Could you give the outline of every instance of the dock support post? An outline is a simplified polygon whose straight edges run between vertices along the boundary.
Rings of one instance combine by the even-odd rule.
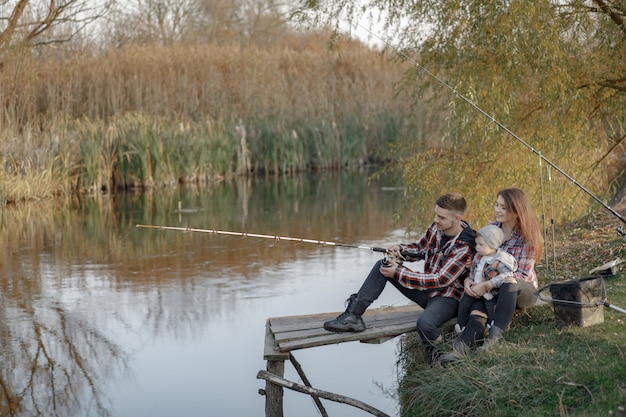
[[[284,378],[285,362],[290,357],[289,353],[280,352],[273,334],[271,330],[270,318],[266,322],[266,328],[264,352],[264,358],[266,361],[266,371],[283,379]],[[283,406],[284,387],[266,380],[264,393],[265,397],[265,417],[284,417]]]
[[[284,388],[269,381],[266,381],[265,394],[265,417],[283,417],[283,402]],[[267,371],[274,375],[284,378],[285,361],[279,361],[267,360]]]

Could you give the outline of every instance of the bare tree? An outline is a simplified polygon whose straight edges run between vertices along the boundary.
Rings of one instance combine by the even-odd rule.
[[[0,0],[0,56],[4,55],[9,49],[21,46],[32,47],[67,42],[71,40],[87,26],[106,15],[115,0],[92,1],[88,0]]]
[[[283,35],[288,29],[288,15],[291,8],[290,3],[273,0],[133,0],[120,5],[111,16],[108,27],[110,42],[118,47],[126,43],[144,44],[154,42],[165,44],[194,41],[243,42],[269,42]]]
[[[254,0],[243,0],[242,9],[247,23],[248,33],[250,37],[255,39],[259,43],[273,43],[283,36],[289,31],[289,16],[294,6],[283,0],[266,0],[262,1]]]
[[[136,0],[119,5],[109,20],[109,32],[113,43],[117,46],[127,43],[143,43],[158,42],[164,44],[171,44],[187,38],[189,33],[194,31],[200,19],[201,10],[196,0]]]

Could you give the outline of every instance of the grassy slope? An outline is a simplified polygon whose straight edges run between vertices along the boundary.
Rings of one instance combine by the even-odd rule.
[[[603,307],[604,323],[586,327],[573,326],[557,329],[552,306],[534,307],[527,312],[517,314],[504,342],[494,351],[476,355],[445,369],[429,369],[424,363],[414,339],[407,339],[401,355],[401,362],[407,369],[402,385],[404,416],[415,416],[626,416],[626,315],[610,307]],[[556,250],[549,249],[549,262],[537,267],[543,285],[566,278],[583,277],[594,267],[619,257],[626,257],[625,249],[626,241],[613,230],[617,224],[614,218],[600,213],[577,222],[555,228]],[[621,273],[604,279],[609,303],[626,309],[626,268]],[[553,274],[552,253],[556,254],[558,274]]]

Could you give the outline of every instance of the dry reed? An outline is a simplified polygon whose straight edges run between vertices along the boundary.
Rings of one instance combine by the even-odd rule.
[[[402,67],[382,58],[379,53],[357,43],[341,42],[332,50],[318,43],[301,49],[280,45],[269,47],[220,46],[216,45],[133,46],[96,53],[65,54],[50,51],[40,56],[17,54],[8,59],[0,71],[0,124],[4,169],[2,182],[26,179],[17,173],[22,165],[30,165],[35,177],[41,177],[41,170],[48,170],[53,177],[38,179],[47,194],[163,186],[175,183],[205,181],[254,172],[288,173],[311,169],[333,168],[379,160],[383,157],[381,146],[407,135],[413,115],[410,108],[395,98],[394,84],[401,75]],[[30,195],[4,185],[0,190],[5,201],[28,199]]]

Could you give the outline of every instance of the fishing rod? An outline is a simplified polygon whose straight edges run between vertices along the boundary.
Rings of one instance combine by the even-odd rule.
[[[408,61],[412,63],[418,68],[429,76],[436,80],[440,84],[459,97],[473,108],[484,116],[537,155],[544,161],[555,169],[561,174],[610,212],[626,225],[626,219],[611,207],[590,191],[553,162],[545,157],[540,151],[536,149],[525,141],[503,124],[497,120],[476,104],[453,87],[413,59],[390,42],[378,35],[368,28],[357,22],[355,24],[363,29],[386,45]]]
[[[289,241],[318,244],[324,246],[330,246],[351,248],[369,250],[377,252],[387,253],[388,252],[386,248],[347,244],[335,242],[310,239],[261,234],[255,233],[240,232],[193,228],[185,227],[177,227],[153,225],[149,225],[137,224],[136,228],[145,228],[163,230],[172,230],[190,232],[194,232],[245,237],[249,237],[271,239],[277,241]]]

